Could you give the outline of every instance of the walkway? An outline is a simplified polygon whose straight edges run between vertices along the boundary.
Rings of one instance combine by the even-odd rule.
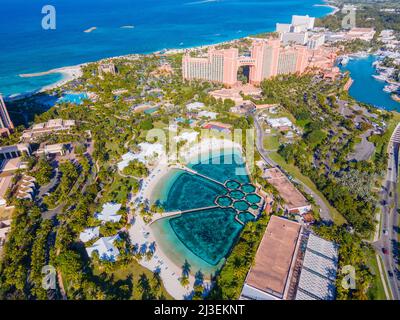
[[[187,166],[180,164],[176,164],[178,165],[173,165],[172,168],[185,171],[191,174],[196,175],[213,182],[222,186],[225,188],[225,185],[219,181],[216,180],[200,173],[192,169],[187,167]]]
[[[203,207],[199,208],[191,209],[180,211],[176,211],[166,212],[161,214],[153,220],[150,224],[151,224],[161,219],[169,217],[178,216],[179,216],[186,213],[191,213],[195,212],[208,210],[215,209],[219,208],[219,206],[210,206],[206,207]]]

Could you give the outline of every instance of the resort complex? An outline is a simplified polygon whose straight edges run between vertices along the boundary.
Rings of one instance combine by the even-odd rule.
[[[56,84],[24,94],[8,94],[0,97],[0,300],[151,300],[160,307],[160,300],[207,300],[207,307],[214,301],[228,301],[231,307],[253,305],[253,300],[308,300],[400,300],[398,174],[400,138],[400,91],[400,14],[384,11],[392,4],[356,4],[357,25],[342,26],[345,4],[335,0],[318,7],[297,2],[291,18],[283,9],[269,27],[269,32],[252,34],[252,24],[220,19],[223,26],[210,31],[197,30],[196,37],[215,33],[233,23],[240,38],[221,32],[219,38],[233,40],[190,48],[192,35],[178,32],[183,22],[176,20],[173,33],[165,30],[163,46],[170,47],[170,36],[179,40],[179,49],[164,49],[151,53],[122,55],[85,63],[69,51],[63,51],[81,64],[37,74],[19,74],[20,78],[44,77],[58,79],[60,71],[65,77]],[[81,27],[75,39],[86,38],[90,50],[102,45],[110,46],[130,36],[120,49],[123,54],[136,47],[146,32],[156,32],[155,24],[148,31],[144,20],[136,25]],[[204,8],[236,7],[243,1],[202,1],[175,5],[188,13],[191,23],[197,23]],[[360,76],[353,63],[364,64],[377,73]],[[362,97],[382,95],[377,103],[364,101]],[[276,2],[260,1],[256,7],[261,9]],[[329,16],[312,17],[315,12],[332,11]],[[112,43],[99,41],[115,31]],[[361,97],[355,94],[360,85],[365,86]],[[107,57],[109,51],[101,51],[96,57]],[[137,52],[150,52],[150,44]],[[145,12],[148,4],[144,2],[139,7]],[[155,14],[162,6],[153,4]],[[190,13],[198,7],[196,19]],[[255,7],[246,1],[246,10]],[[61,27],[52,34],[58,37]],[[208,23],[215,23],[211,14]]]
[[[210,49],[207,54],[207,57],[193,57],[188,54],[184,55],[182,65],[182,72],[184,79],[189,80],[199,79],[222,83],[227,86],[233,86],[237,84],[238,80],[237,76],[239,68],[244,67],[249,67],[249,83],[259,85],[263,80],[272,78],[278,75],[287,74],[301,74],[310,69],[317,69],[323,72],[329,73],[336,69],[334,63],[336,59],[336,53],[334,49],[324,48],[316,44],[319,41],[315,39],[310,40],[312,49],[307,48],[306,43],[301,43],[297,45],[291,45],[297,42],[284,36],[283,40],[277,39],[252,39],[253,43],[248,56],[239,55],[239,51],[237,48],[223,49]],[[284,34],[297,35],[294,33],[282,33]],[[323,45],[323,38],[321,42]]]

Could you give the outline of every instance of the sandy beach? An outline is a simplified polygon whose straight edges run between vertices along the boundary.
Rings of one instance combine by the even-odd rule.
[[[61,80],[53,84],[44,87],[39,91],[42,92],[56,88],[61,86],[72,80],[76,79],[82,76],[82,72],[81,68],[86,64],[81,64],[83,65],[79,65],[73,66],[54,69],[48,71],[36,73],[26,74],[20,74],[19,76],[24,78],[37,77],[38,77],[51,74],[55,74],[59,73],[63,76]]]

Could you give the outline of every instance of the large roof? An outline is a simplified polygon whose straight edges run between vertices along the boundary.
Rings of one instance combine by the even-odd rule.
[[[336,290],[335,284],[338,264],[338,246],[334,243],[323,239],[313,234],[310,234],[307,245],[297,291],[296,300],[332,300],[335,298]]]
[[[117,203],[107,203],[103,205],[103,207],[102,212],[98,213],[95,214],[95,218],[104,222],[117,222],[121,219],[121,215],[117,215],[117,213],[120,209],[122,205]]]
[[[296,222],[275,216],[272,216],[257,252],[254,265],[249,272],[246,279],[246,284],[263,291],[283,299],[284,293],[294,253],[301,228],[301,225]]]
[[[97,251],[100,259],[104,260],[115,261],[118,256],[119,256],[119,252],[118,248],[114,245],[114,241],[118,241],[120,236],[116,235],[115,236],[109,237],[105,237],[101,238],[94,243],[93,246],[86,248],[87,253],[90,258],[92,254],[95,251]]]
[[[271,184],[278,190],[279,194],[285,202],[289,210],[305,207],[310,205],[309,204],[304,196],[299,192],[282,172],[277,168],[271,168],[264,171],[264,176],[270,184]]]

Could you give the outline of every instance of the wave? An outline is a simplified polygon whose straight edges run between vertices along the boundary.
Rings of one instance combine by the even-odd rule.
[[[197,1],[186,3],[184,4],[186,5],[195,5],[209,3],[215,2],[219,2],[221,0],[199,0],[201,1]]]

